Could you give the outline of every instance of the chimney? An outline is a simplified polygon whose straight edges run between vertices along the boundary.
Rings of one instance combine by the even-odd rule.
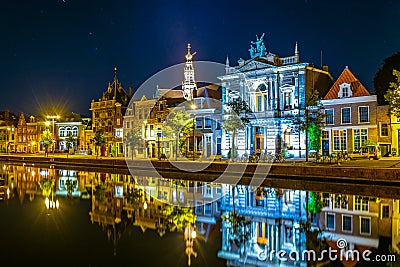
[[[323,71],[329,72],[328,65],[324,65],[322,68]]]

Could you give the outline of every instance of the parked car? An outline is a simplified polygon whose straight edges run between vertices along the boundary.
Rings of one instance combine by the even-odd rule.
[[[359,148],[359,149],[349,153],[348,156],[351,159],[365,159],[374,160],[372,159],[378,160],[381,156],[381,152],[378,146],[373,145],[369,145],[367,146],[363,146]]]

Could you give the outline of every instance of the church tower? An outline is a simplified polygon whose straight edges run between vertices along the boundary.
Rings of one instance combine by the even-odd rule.
[[[192,100],[194,98],[197,91],[197,88],[194,76],[194,69],[192,59],[196,52],[192,53],[191,53],[190,49],[191,47],[189,43],[187,47],[188,51],[186,55],[185,54],[186,61],[184,69],[184,80],[182,83],[182,89],[183,97],[188,101]]]

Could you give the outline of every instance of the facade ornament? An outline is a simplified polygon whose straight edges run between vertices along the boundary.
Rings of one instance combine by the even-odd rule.
[[[256,41],[251,41],[250,48],[250,50],[249,48],[251,58],[261,57],[265,57],[266,55],[266,48],[263,41],[264,36],[264,32],[260,38],[256,35]],[[254,45],[256,46],[253,46]]]

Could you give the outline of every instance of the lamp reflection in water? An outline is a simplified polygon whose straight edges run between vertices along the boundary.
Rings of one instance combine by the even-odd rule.
[[[49,209],[55,209],[53,208],[58,209],[59,207],[59,202],[58,200],[54,201],[52,196],[52,200],[51,200],[47,197],[46,196],[45,202],[46,208]]]
[[[185,229],[184,235],[184,239],[186,244],[186,250],[185,252],[188,257],[188,266],[192,265],[191,264],[191,256],[197,257],[197,252],[194,251],[193,246],[193,242],[197,235],[196,230],[195,232],[194,226],[190,225],[188,225]]]

